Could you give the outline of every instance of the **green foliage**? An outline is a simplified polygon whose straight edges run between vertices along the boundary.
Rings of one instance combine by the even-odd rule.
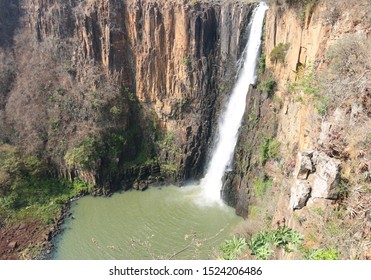
[[[168,131],[162,141],[162,145],[163,143],[164,147],[170,145],[174,142],[175,136],[175,132],[173,131]]]
[[[187,106],[189,103],[189,102],[188,98],[182,98],[178,100],[177,99],[177,104],[180,110],[184,110]]]
[[[138,101],[137,98],[136,94],[132,92],[129,92],[128,95],[129,101],[132,102],[137,102]]]
[[[252,187],[254,191],[254,194],[258,197],[262,197],[266,192],[272,185],[273,181],[271,179],[265,180],[267,179],[258,179],[253,183]]]
[[[56,121],[52,121],[51,126],[51,127],[53,131],[57,131],[59,128],[61,123],[60,120],[54,120]]]
[[[116,116],[120,115],[121,111],[119,107],[117,106],[112,106],[110,109],[110,113],[115,116]]]
[[[326,113],[327,112],[330,100],[328,96],[319,96],[316,98],[316,102],[313,105],[321,116],[324,116]]]
[[[263,141],[263,143],[260,148],[260,162],[264,165],[268,159],[272,158],[273,159],[277,157],[279,153],[280,143],[278,140],[270,138],[271,137],[265,137]]]
[[[320,248],[318,249],[312,249],[306,250],[304,254],[304,258],[307,260],[337,260],[339,259],[339,255],[338,251],[333,248],[323,249],[325,248]]]
[[[265,55],[263,52],[259,58],[259,67],[258,72],[261,76],[262,75],[265,73],[266,69],[266,60]]]
[[[268,96],[269,96],[273,93],[276,86],[276,82],[272,77],[268,77],[267,80],[260,82],[258,86],[258,90],[267,92]]]
[[[290,45],[289,43],[286,44],[280,43],[271,51],[270,55],[270,59],[272,63],[278,61],[282,63],[286,62],[285,61],[285,58]]]
[[[174,164],[166,163],[168,164],[161,164],[161,170],[163,173],[170,174],[176,174],[174,173],[178,172],[178,167]]]
[[[28,219],[42,220],[52,224],[69,198],[77,196],[91,192],[93,185],[89,184],[77,179],[72,182],[62,179],[50,178],[46,176],[47,172],[46,166],[39,158],[34,155],[29,155],[23,158],[19,154],[15,148],[9,145],[0,145],[0,218],[12,222],[19,222]]]
[[[259,259],[265,260],[269,258],[273,253],[273,248],[283,248],[287,253],[295,251],[292,246],[296,247],[302,244],[303,239],[302,235],[298,232],[290,228],[284,226],[280,227],[276,230],[261,232],[258,234],[251,236],[247,244],[250,250],[252,255],[254,255]]]
[[[289,85],[289,90],[292,91],[301,91],[306,94],[311,95],[316,95],[319,91],[318,85],[315,76],[314,70],[312,66],[311,65],[307,66],[303,65],[305,66],[300,67],[297,72],[297,82],[295,82]]]
[[[237,258],[247,246],[246,240],[244,238],[240,237],[232,236],[234,237],[230,240],[226,240],[220,247],[222,254],[221,258],[224,260],[236,260]]]
[[[300,67],[297,73],[297,81],[289,85],[289,91],[297,93],[296,100],[303,104],[305,104],[303,97],[299,94],[304,93],[306,98],[313,103],[313,105],[317,110],[319,114],[323,116],[327,111],[329,103],[329,98],[320,92],[321,88],[318,83],[318,81],[313,68],[311,65],[307,66],[304,65],[303,67]]]
[[[64,158],[69,167],[79,167],[87,170],[92,169],[95,163],[99,156],[97,149],[97,146],[100,144],[94,137],[90,136],[81,142],[78,146],[67,152]]]
[[[33,155],[29,155],[23,159],[23,163],[26,171],[32,176],[36,177],[41,175],[45,170],[45,167],[43,162],[37,157]]]
[[[1,145],[0,146],[0,171],[3,171],[12,174],[18,173],[20,170],[21,164],[21,160],[19,155],[15,147],[5,144]]]
[[[185,66],[189,66],[191,63],[191,61],[189,57],[184,57],[183,59],[183,63]]]
[[[73,181],[73,189],[71,193],[69,193],[73,196],[78,196],[84,194],[90,193],[93,190],[94,186],[93,184],[90,184],[77,178],[76,177]]]

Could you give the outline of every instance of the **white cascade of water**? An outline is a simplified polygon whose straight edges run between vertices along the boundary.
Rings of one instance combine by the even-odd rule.
[[[253,14],[253,18],[248,42],[244,51],[245,58],[236,83],[233,89],[232,93],[225,110],[219,121],[219,125],[217,141],[210,160],[205,177],[200,182],[204,198],[210,201],[221,201],[220,197],[220,193],[222,186],[222,178],[226,169],[231,163],[238,136],[238,131],[241,124],[245,108],[245,100],[250,85],[256,82],[256,68],[261,42],[262,31],[265,12],[269,7],[262,1],[255,10]]]

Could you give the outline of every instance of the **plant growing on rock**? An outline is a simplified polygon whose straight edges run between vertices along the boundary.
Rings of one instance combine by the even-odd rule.
[[[280,143],[278,140],[268,137],[264,137],[264,139],[262,144],[260,147],[260,161],[262,165],[265,165],[268,159],[272,158],[273,159],[277,157],[279,153]]]
[[[285,58],[290,45],[289,43],[283,44],[284,43],[280,43],[271,51],[270,55],[270,59],[272,63],[276,62],[277,61],[283,63],[285,62]]]
[[[290,228],[284,226],[280,227],[276,230],[261,232],[255,235],[251,235],[249,240],[247,244],[251,251],[251,254],[256,256],[259,259],[265,260],[269,258],[273,253],[275,248],[283,248],[287,252],[293,252],[295,247],[297,247],[302,244],[303,236],[298,232]]]
[[[268,77],[265,81],[261,81],[258,86],[258,90],[266,92],[268,95],[268,96],[272,95],[272,94],[274,91],[277,83],[276,82],[272,77]]]
[[[235,260],[243,251],[246,247],[247,245],[246,241],[243,237],[239,237],[233,236],[234,237],[230,240],[226,240],[220,247],[222,254],[221,258],[224,260]]]
[[[324,249],[326,248],[320,248],[318,249],[310,249],[306,250],[304,254],[304,258],[307,260],[338,260],[339,258],[339,253],[333,248]]]
[[[266,193],[267,189],[269,189],[272,185],[273,181],[270,179],[259,179],[253,183],[252,187],[254,191],[254,193],[257,197],[261,197]]]

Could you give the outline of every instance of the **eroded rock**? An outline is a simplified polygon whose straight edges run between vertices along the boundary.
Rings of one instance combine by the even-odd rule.
[[[307,181],[302,180],[298,180],[296,185],[295,185],[291,191],[290,205],[294,210],[303,208],[306,204],[310,196],[311,192],[311,187],[309,182]]]
[[[296,178],[305,180],[307,179],[310,172],[314,171],[313,165],[311,159],[313,155],[313,151],[307,151],[309,152],[298,153],[298,162],[297,167],[294,174]]]
[[[295,179],[294,186],[291,190],[290,205],[294,210],[303,208],[307,203],[308,201],[318,199],[335,199],[338,197],[339,191],[337,187],[340,179],[341,161],[330,157],[323,152],[315,151],[305,151],[307,152],[298,153],[298,159],[294,173]]]
[[[314,175],[312,186],[312,197],[316,198],[337,199],[338,193],[337,186],[340,178],[341,164],[340,160],[335,159],[328,156],[322,152],[315,152],[313,155],[313,163],[316,168],[316,172],[312,175]]]

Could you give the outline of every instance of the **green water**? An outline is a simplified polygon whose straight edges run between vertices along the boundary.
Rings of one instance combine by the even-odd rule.
[[[180,188],[171,186],[161,188],[153,187],[144,192],[132,191],[116,194],[109,198],[103,198],[85,197],[73,203],[71,210],[74,218],[68,218],[65,223],[63,233],[58,236],[55,244],[54,259],[208,259],[216,258],[219,246],[224,240],[229,238],[238,225],[243,221],[234,214],[234,209],[218,204],[206,205],[200,195],[199,187],[190,187]]]

